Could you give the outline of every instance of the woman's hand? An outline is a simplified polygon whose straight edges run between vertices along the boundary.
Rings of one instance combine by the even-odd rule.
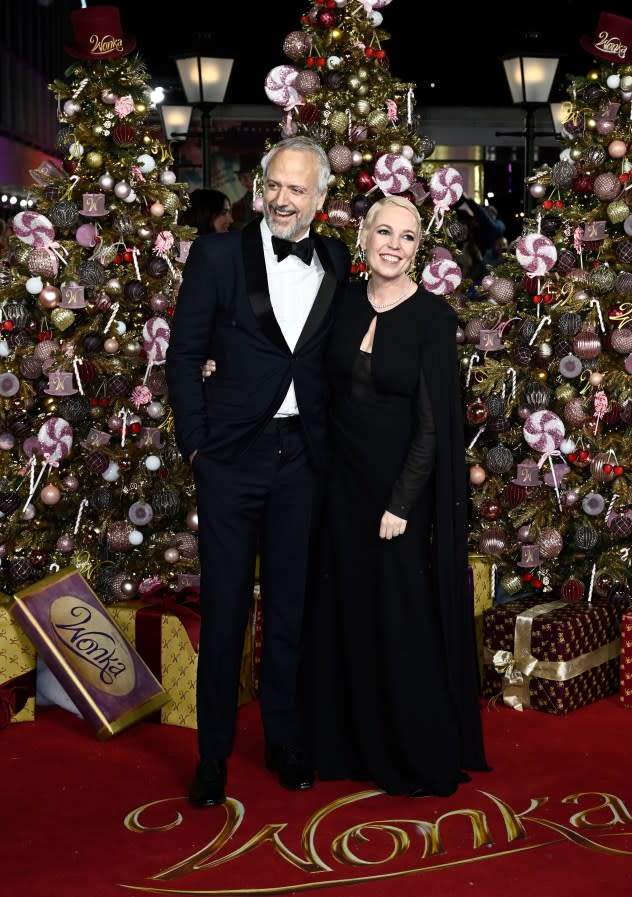
[[[404,533],[407,526],[407,521],[387,511],[385,511],[381,520],[379,534],[380,538],[389,540]]]
[[[204,380],[211,376],[216,370],[216,362],[211,359],[207,359],[202,368],[202,379]]]

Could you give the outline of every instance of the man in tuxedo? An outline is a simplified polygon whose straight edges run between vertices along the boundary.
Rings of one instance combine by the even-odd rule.
[[[312,220],[325,201],[330,170],[325,150],[306,136],[277,142],[263,159],[263,215],[240,230],[200,237],[193,244],[183,272],[166,361],[166,373],[178,447],[192,463],[197,497],[201,574],[201,631],[198,664],[197,709],[199,760],[189,797],[193,806],[212,806],[225,801],[226,761],[233,747],[243,637],[253,593],[256,554],[260,552],[260,574],[264,611],[259,700],[265,738],[265,763],[285,787],[298,791],[313,786],[313,773],[303,735],[304,725],[299,680],[305,595],[311,567],[327,460],[325,351],[337,298],[349,272],[350,258],[345,243],[310,232]],[[202,363],[209,357],[216,361],[217,372],[205,382],[201,376]]]

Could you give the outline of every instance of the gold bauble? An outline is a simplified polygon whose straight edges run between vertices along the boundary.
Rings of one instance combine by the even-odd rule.
[[[578,161],[582,158],[583,152],[583,148],[578,146],[570,148],[570,156],[573,161]]]
[[[31,251],[32,246],[22,243],[15,247],[13,254],[15,261],[18,265],[26,265],[28,257]]]
[[[370,163],[372,162],[374,157],[372,152],[368,151],[367,151],[362,154],[362,159],[364,163]]]
[[[541,383],[546,383],[548,380],[548,372],[545,370],[539,370],[535,372],[535,378]]]
[[[358,69],[357,74],[358,78],[363,81],[367,80],[369,76],[369,73],[367,69],[363,67],[362,67]]]
[[[592,70],[589,70],[586,76],[587,80],[596,81],[600,80],[599,79],[599,70],[594,69],[590,69]]]
[[[590,117],[585,119],[585,125],[588,130],[595,130],[596,126],[596,120],[592,117]]]
[[[52,322],[57,329],[63,332],[75,322],[75,315],[73,311],[67,308],[54,308],[50,316]]]
[[[42,400],[42,404],[47,413],[51,413],[57,411],[57,400],[53,397],[48,397]]]
[[[136,340],[129,340],[123,344],[122,350],[124,354],[129,357],[133,357],[138,355],[141,351],[141,347],[140,343]]]
[[[361,85],[361,79],[356,75],[352,75],[354,76],[349,77],[347,83],[350,90],[356,91]]]
[[[99,137],[103,134],[103,129],[102,125],[98,124],[97,124],[92,127],[92,134],[95,136]]]
[[[512,596],[521,591],[523,584],[521,577],[515,573],[507,573],[501,579],[501,585],[506,593]]]
[[[87,167],[94,169],[100,168],[103,163],[103,156],[100,152],[92,151],[86,155],[85,160]]]
[[[329,31],[329,36],[333,42],[334,41],[339,42],[343,37],[343,31],[337,28],[334,28]]]
[[[380,131],[388,127],[389,123],[389,119],[385,111],[381,109],[373,109],[367,117],[367,125],[374,131]]]
[[[358,115],[363,116],[367,115],[370,110],[370,103],[365,99],[360,99],[355,105],[355,110]]]
[[[98,420],[102,419],[105,415],[105,409],[100,406],[92,406],[89,411],[90,418],[93,420]]]
[[[166,212],[173,214],[179,208],[180,204],[179,200],[176,194],[170,193],[163,199],[162,203]]]
[[[147,107],[145,103],[140,102],[136,102],[134,105],[135,110],[139,115],[143,115],[147,112]]]
[[[152,138],[148,135],[147,134],[143,135],[142,141],[145,146],[149,146],[152,142]]]
[[[330,116],[328,122],[329,127],[335,134],[342,134],[346,132],[347,126],[347,116],[342,110],[336,110]]]
[[[565,404],[569,401],[577,396],[577,391],[573,385],[569,383],[563,383],[555,391],[555,397],[557,401]]]
[[[400,154],[402,151],[402,144],[398,142],[392,142],[389,146],[389,152],[391,153]]]
[[[365,97],[369,95],[370,89],[368,85],[364,83],[362,83],[356,92],[356,95],[360,97]]]

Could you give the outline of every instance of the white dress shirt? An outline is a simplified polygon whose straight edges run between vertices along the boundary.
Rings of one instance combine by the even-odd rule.
[[[321,284],[324,274],[324,269],[315,252],[309,267],[297,256],[289,255],[280,263],[272,247],[272,235],[264,218],[260,224],[261,230],[269,290],[272,308],[284,338],[289,348],[293,351],[305,324]],[[275,416],[279,417],[299,414],[293,381],[284,399]]]

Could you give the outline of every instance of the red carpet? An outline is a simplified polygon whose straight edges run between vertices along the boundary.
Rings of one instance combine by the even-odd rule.
[[[131,897],[135,894],[224,895],[286,895],[320,893],[325,897],[490,897],[602,897],[628,897],[632,891],[632,711],[622,708],[616,696],[559,718],[532,710],[522,713],[505,708],[485,709],[483,715],[491,773],[477,774],[450,799],[394,799],[359,783],[319,783],[310,793],[286,793],[262,766],[262,738],[256,702],[241,708],[237,745],[229,767],[229,803],[223,808],[192,810],[185,798],[195,762],[195,731],[143,722],[101,744],[83,722],[61,708],[38,708],[35,722],[12,725],[0,732],[0,760],[2,772],[2,836],[0,840],[1,892],[16,897]]]

